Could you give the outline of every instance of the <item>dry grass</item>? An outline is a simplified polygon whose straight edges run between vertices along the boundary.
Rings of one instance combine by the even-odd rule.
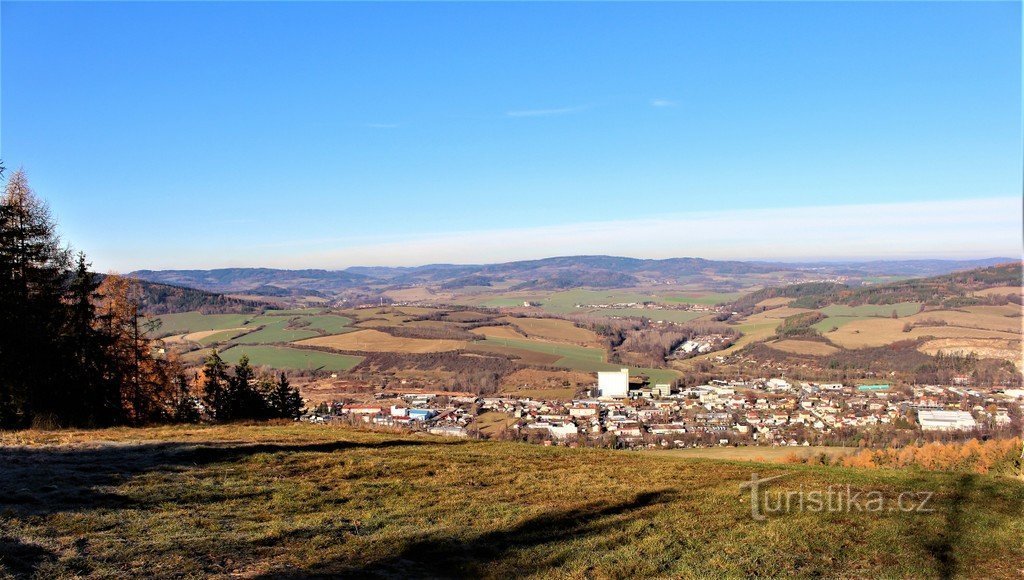
[[[252,330],[252,327],[240,327],[236,328],[230,328],[218,330],[207,330],[190,333],[182,336],[181,339],[185,341],[200,342],[204,339],[220,333],[243,332]]]
[[[961,353],[974,353],[983,358],[998,358],[1010,360],[1019,368],[1024,368],[1024,355],[1021,348],[1021,341],[1017,340],[991,339],[946,338],[927,341],[920,346],[919,350],[927,354],[934,355],[941,351],[947,354],[956,352]]]
[[[599,337],[592,331],[577,327],[570,321],[558,319],[547,319],[506,317],[499,320],[512,324],[517,327],[530,337],[563,342],[569,342],[589,346],[595,346],[600,344]]]
[[[484,336],[499,338],[506,338],[523,339],[527,337],[511,326],[486,326],[484,327],[478,327],[470,330],[470,332]]]
[[[856,348],[880,346],[903,340],[932,336],[938,338],[1003,339],[1014,339],[1020,337],[1020,319],[1009,318],[1001,315],[997,317],[990,313],[978,314],[964,312],[934,311],[898,319],[884,318],[876,318],[853,321],[828,334],[828,338],[833,342],[846,348]],[[947,322],[947,326],[921,326],[922,321],[941,320]],[[917,324],[910,332],[902,332],[906,323]],[[1013,331],[1015,323],[1017,328]]]
[[[983,297],[988,296],[1003,296],[1020,295],[1024,294],[1024,287],[1020,286],[1002,286],[1000,287],[994,287],[974,292],[974,295]]]
[[[795,298],[785,297],[774,297],[763,300],[759,302],[755,305],[756,307],[769,308],[779,307],[787,305],[792,302]]]
[[[0,488],[0,576],[73,577],[294,577],[343,575],[361,577],[739,577],[743,576],[908,577],[1019,577],[1024,559],[1024,483],[992,476],[664,458],[635,453],[454,440],[300,425],[0,434]],[[769,485],[774,492],[836,488],[879,492],[891,503],[903,492],[934,492],[928,513],[842,511],[772,515],[765,522],[752,519],[748,492],[739,488],[755,472],[762,476],[787,475]]]
[[[817,356],[827,356],[839,352],[839,349],[831,345],[820,342],[789,339],[766,343],[770,347],[785,352],[797,354]]]
[[[791,454],[800,457],[817,457],[823,454],[833,458],[849,455],[859,450],[854,447],[838,447],[816,446],[801,447],[773,446],[769,447],[747,446],[735,447],[728,446],[724,447],[676,449],[665,450],[645,451],[649,456],[664,458],[698,458],[783,463]]]
[[[295,342],[298,344],[325,347],[344,351],[375,352],[425,353],[451,351],[461,349],[467,345],[464,341],[435,339],[425,339],[398,337],[372,329],[368,329],[343,334],[318,337]]]

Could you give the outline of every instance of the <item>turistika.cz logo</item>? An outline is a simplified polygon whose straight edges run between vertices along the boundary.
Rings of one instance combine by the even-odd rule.
[[[750,496],[751,516],[758,521],[764,521],[767,516],[794,513],[850,513],[865,512],[929,513],[935,511],[929,506],[933,493],[926,491],[910,491],[902,492],[895,497],[887,497],[879,490],[868,491],[856,490],[849,485],[843,486],[829,486],[824,489],[807,489],[802,485],[796,490],[768,490],[766,484],[791,474],[783,474],[759,479],[758,473],[753,473],[750,481],[740,484],[741,491],[749,488]]]

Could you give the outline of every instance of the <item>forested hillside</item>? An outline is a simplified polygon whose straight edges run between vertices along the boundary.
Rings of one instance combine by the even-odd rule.
[[[1022,286],[1022,266],[1020,261],[926,278],[912,279],[884,284],[855,287],[833,283],[807,283],[761,289],[737,300],[731,304],[733,310],[742,313],[749,313],[756,304],[768,299],[781,297],[794,299],[790,306],[804,308],[818,308],[831,304],[838,304],[854,306],[866,304],[886,305],[907,302],[918,302],[926,305],[952,307],[986,303],[997,298],[985,298],[970,296],[975,292],[993,287]],[[1000,300],[1014,300],[1012,293],[1009,298],[1001,297]],[[1016,300],[1020,300],[1018,293]]]

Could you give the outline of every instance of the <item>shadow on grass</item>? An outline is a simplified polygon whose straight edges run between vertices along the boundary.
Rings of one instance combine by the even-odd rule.
[[[962,476],[958,479],[954,492],[948,502],[944,528],[941,534],[931,541],[925,543],[925,547],[935,560],[939,577],[946,579],[953,578],[957,572],[958,563],[956,555],[957,549],[962,542],[964,531],[964,506],[974,490],[976,477],[971,474]]]
[[[37,545],[23,543],[18,539],[0,535],[0,577],[5,572],[16,577],[30,577],[40,565],[57,560],[57,556],[51,551]]]
[[[413,539],[404,546],[358,567],[352,567],[351,563],[342,561],[321,563],[309,569],[269,572],[260,578],[359,577],[477,577],[494,574],[487,568],[513,552],[606,534],[642,518],[645,509],[671,502],[674,496],[669,490],[638,494],[631,500],[609,504],[590,504],[578,508],[536,516],[510,528],[489,532],[466,538],[429,535]],[[524,576],[551,570],[563,563],[561,557],[553,555],[543,559],[520,559],[516,569],[516,575]]]
[[[332,442],[308,444],[289,444],[285,443],[247,444],[228,443],[199,445],[179,442],[144,444],[106,444],[89,448],[0,448],[0,516],[42,516],[65,511],[79,512],[92,510],[143,507],[139,501],[110,491],[111,487],[119,485],[138,475],[153,471],[183,469],[221,463],[236,462],[257,454],[335,453],[353,449],[380,449],[425,445],[452,445],[460,442],[432,442],[409,440],[385,440],[378,442]]]

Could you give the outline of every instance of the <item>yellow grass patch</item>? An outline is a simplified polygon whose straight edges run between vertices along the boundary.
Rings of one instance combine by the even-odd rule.
[[[954,326],[916,326],[909,332],[902,332],[905,323],[930,318],[926,315],[935,313],[925,313],[900,319],[875,318],[853,321],[828,334],[828,338],[833,342],[845,348],[857,348],[881,346],[902,340],[915,339],[930,336],[938,338],[992,338],[1013,339],[1019,337],[1019,333]],[[933,319],[945,319],[934,315]]]
[[[551,340],[577,343],[587,345],[594,345],[599,344],[599,339],[595,332],[577,327],[571,321],[557,319],[522,318],[506,317],[499,320],[515,325],[529,336]]]
[[[771,308],[783,306],[787,305],[792,302],[795,298],[783,297],[775,297],[763,300],[759,302],[754,306],[759,307],[764,307]]]
[[[181,340],[186,341],[198,342],[210,336],[224,332],[235,331],[242,331],[251,330],[252,327],[240,327],[236,328],[231,328],[212,330],[205,330],[182,335]]]
[[[997,296],[1020,295],[1024,294],[1024,287],[1018,286],[1002,286],[985,289],[973,293],[974,295],[983,297],[988,296]]]
[[[484,336],[499,338],[512,338],[521,339],[527,337],[511,326],[486,326],[484,327],[478,327],[470,330],[472,333]]]
[[[298,341],[294,344],[326,347],[339,350],[369,352],[429,353],[457,350],[466,347],[465,341],[441,339],[426,339],[399,337],[375,330],[368,329],[343,334],[318,337]]]
[[[947,354],[956,352],[963,353],[975,353],[981,358],[993,358],[1010,360],[1020,368],[1024,368],[1024,362],[1021,347],[1021,341],[1017,340],[993,339],[947,338],[927,341],[920,346],[919,350],[927,354],[934,355],[941,351]]]
[[[827,356],[835,353],[839,351],[836,347],[822,342],[795,340],[783,340],[779,341],[766,343],[771,348],[782,351],[797,354],[820,356]]]

